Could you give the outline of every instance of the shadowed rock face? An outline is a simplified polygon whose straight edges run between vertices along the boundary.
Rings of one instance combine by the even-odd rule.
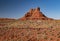
[[[24,17],[20,18],[20,20],[51,20],[51,18],[46,17],[40,10],[39,6],[38,8],[34,9],[30,9],[30,11],[25,14]]]

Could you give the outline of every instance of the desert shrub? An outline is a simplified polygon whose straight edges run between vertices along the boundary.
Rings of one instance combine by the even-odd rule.
[[[55,34],[52,33],[51,35],[53,36]]]
[[[52,30],[48,31],[51,32],[52,32]]]
[[[50,26],[51,30],[53,27],[54,26]]]
[[[56,40],[59,41],[59,39]]]
[[[40,28],[38,28],[37,31],[40,31]]]
[[[53,40],[53,38],[50,38],[50,40]]]
[[[21,33],[22,36],[24,36],[24,33]]]
[[[32,41],[30,39],[26,41]]]
[[[47,40],[49,38],[46,36],[43,38]]]
[[[15,38],[14,37],[14,34],[12,34],[11,39]]]
[[[60,31],[59,33],[56,35],[60,35]]]
[[[36,33],[39,34],[41,34],[41,32]]]
[[[57,37],[60,38],[60,36]]]

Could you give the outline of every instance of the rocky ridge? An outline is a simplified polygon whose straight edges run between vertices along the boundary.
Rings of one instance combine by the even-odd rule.
[[[41,12],[39,7],[35,9],[30,9],[30,11],[25,14],[22,18],[19,19],[21,20],[52,20],[52,18],[49,18],[46,16]]]

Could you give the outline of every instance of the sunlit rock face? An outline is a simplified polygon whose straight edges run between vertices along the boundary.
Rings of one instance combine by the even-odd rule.
[[[52,19],[47,17],[41,12],[39,7],[34,9],[30,9],[30,11],[25,14],[22,18],[19,19],[21,20],[52,20]]]

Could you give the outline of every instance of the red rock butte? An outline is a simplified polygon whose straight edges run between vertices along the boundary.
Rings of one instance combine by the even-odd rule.
[[[19,19],[21,20],[52,20],[52,19],[47,17],[41,12],[39,7],[34,9],[30,9],[30,11],[25,14],[22,18]]]

